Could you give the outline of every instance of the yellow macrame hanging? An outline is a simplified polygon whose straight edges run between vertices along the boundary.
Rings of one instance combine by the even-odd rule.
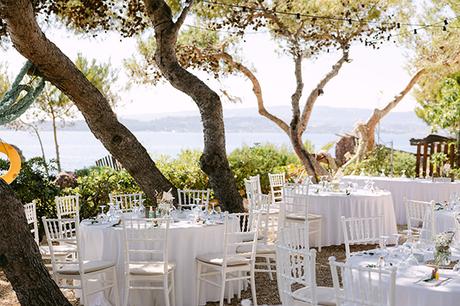
[[[1,176],[0,177],[2,179],[8,184],[11,184],[14,180],[19,174],[21,167],[21,158],[19,154],[14,147],[4,142],[0,142],[0,152],[6,154],[10,162],[10,165],[8,170],[7,173]]]

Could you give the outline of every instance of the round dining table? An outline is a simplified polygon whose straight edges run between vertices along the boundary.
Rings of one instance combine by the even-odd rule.
[[[433,268],[422,263],[418,264],[408,265],[404,267],[400,266],[400,262],[404,259],[398,257],[398,253],[390,252],[390,255],[386,257],[387,266],[390,262],[397,267],[396,273],[395,306],[406,306],[410,305],[423,306],[431,306],[435,305],[450,306],[456,306],[460,304],[460,276],[459,271],[444,269],[439,269],[440,282],[434,283],[424,281],[430,275]],[[382,254],[377,250],[372,251],[362,252],[352,255],[347,262],[353,266],[358,266],[365,267],[371,265],[375,266],[378,262],[379,258]],[[458,259],[460,254],[457,250],[452,253],[454,259]],[[433,258],[432,253],[425,253],[425,260]],[[372,253],[372,255],[366,255],[365,253]]]
[[[175,300],[177,306],[188,306],[195,305],[196,287],[196,267],[195,258],[199,255],[210,253],[222,253],[223,247],[224,224],[205,225],[183,220],[170,225],[168,254],[170,262],[176,263],[175,276],[175,289],[176,293]],[[87,224],[83,222],[80,227],[81,254],[84,260],[102,260],[115,261],[117,268],[117,278],[121,302],[127,293],[125,287],[125,268],[124,264],[125,256],[123,249],[123,227],[100,224]],[[162,291],[140,290],[130,290],[129,295],[129,306],[164,305],[164,296]],[[201,281],[200,305],[204,305],[209,301],[218,301],[220,289]],[[113,304],[113,296],[99,294],[90,296],[90,305],[108,305]],[[232,294],[236,292],[236,286],[232,287]]]
[[[340,180],[346,183],[349,182],[356,183],[360,186],[364,186],[368,180],[374,181],[374,186],[380,189],[390,191],[392,195],[396,216],[397,224],[407,224],[404,200],[405,197],[410,200],[429,201],[433,200],[437,202],[443,202],[448,201],[451,194],[456,193],[460,193],[460,182],[438,181],[433,181],[430,179],[417,179],[398,177],[392,177],[356,176],[345,176]]]
[[[359,190],[348,195],[344,192],[315,192],[314,186],[309,193],[308,207],[309,213],[317,214],[322,216],[321,242],[321,246],[340,245],[344,243],[344,239],[341,221],[341,215],[347,218],[354,217],[371,217],[382,216],[384,225],[382,235],[391,236],[397,233],[397,228],[391,193],[385,191],[373,192],[363,190]]]

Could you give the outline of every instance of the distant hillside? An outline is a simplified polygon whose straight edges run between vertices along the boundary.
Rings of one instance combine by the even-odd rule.
[[[141,115],[134,117],[121,117],[121,121],[129,128],[133,131],[196,132],[202,131],[201,121],[198,115],[193,112],[179,112],[175,113],[148,115]],[[309,126],[308,131],[315,133],[333,133],[340,134],[350,131],[358,121],[365,121],[370,115],[372,111],[367,109],[339,108],[325,107],[319,106],[314,109]],[[239,109],[225,110],[224,114],[225,120],[225,125],[227,132],[255,132],[259,133],[268,132],[279,132],[279,128],[267,119],[260,116],[257,112],[257,108],[249,108],[245,109]],[[381,132],[395,134],[412,132],[415,133],[428,133],[429,129],[425,123],[416,116],[414,112],[397,112],[389,114],[382,122],[381,127]],[[269,111],[286,120],[290,118],[290,108],[286,106],[271,107]],[[84,131],[89,129],[83,120],[74,122],[74,124],[66,126],[62,129],[70,131],[73,130]],[[41,128],[44,130],[50,130],[51,126],[49,122],[44,122]]]

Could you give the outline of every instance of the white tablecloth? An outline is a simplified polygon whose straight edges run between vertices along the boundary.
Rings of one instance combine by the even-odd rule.
[[[384,235],[390,236],[397,233],[395,216],[391,194],[387,192],[369,193],[371,192],[358,192],[347,196],[346,193],[322,192],[320,193],[311,193],[309,199],[309,212],[322,215],[323,219],[322,224],[322,246],[339,245],[344,242],[343,234],[340,217],[342,216],[349,217],[362,217],[383,216],[384,224]],[[311,242],[314,246],[314,241]]]
[[[190,306],[194,305],[196,289],[196,268],[195,259],[198,255],[223,251],[223,241],[224,225],[209,225],[205,226],[192,224],[182,221],[171,225],[169,237],[169,259],[176,264],[175,276],[176,306]],[[85,260],[111,260],[117,263],[117,275],[121,302],[125,294],[123,241],[122,228],[116,227],[107,227],[100,225],[85,225],[81,224],[80,233],[82,248],[82,255]],[[130,290],[129,306],[164,305],[162,291],[136,290]],[[208,301],[218,301],[220,290],[203,282],[200,293],[202,306]],[[90,297],[90,305],[102,305],[107,304],[102,295]],[[109,298],[112,302],[114,298]]]
[[[455,192],[460,192],[460,182],[434,182],[430,180],[421,179],[399,178],[378,177],[358,176],[344,176],[341,181],[358,183],[362,187],[365,183],[366,180],[372,180],[378,188],[390,191],[393,197],[393,201],[395,209],[397,224],[407,224],[404,202],[404,197],[410,200],[430,201],[433,200],[440,202],[448,201],[451,194]]]
[[[436,287],[429,287],[420,283],[416,284],[421,278],[430,274],[432,269],[424,265],[419,265],[397,270],[395,300],[397,306],[432,306],[436,305],[449,306],[458,306],[460,303],[460,276],[459,272],[450,270],[440,270],[440,277],[451,277],[452,279],[441,285]],[[353,265],[364,266],[368,264],[376,264],[378,260],[378,256],[353,256],[347,261]],[[459,255],[454,252],[453,255]]]

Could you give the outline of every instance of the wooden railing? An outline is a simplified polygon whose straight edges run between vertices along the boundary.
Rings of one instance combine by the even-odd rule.
[[[95,165],[101,167],[109,167],[115,170],[122,170],[123,168],[123,167],[120,162],[116,160],[113,156],[109,155],[97,160],[96,159]]]

